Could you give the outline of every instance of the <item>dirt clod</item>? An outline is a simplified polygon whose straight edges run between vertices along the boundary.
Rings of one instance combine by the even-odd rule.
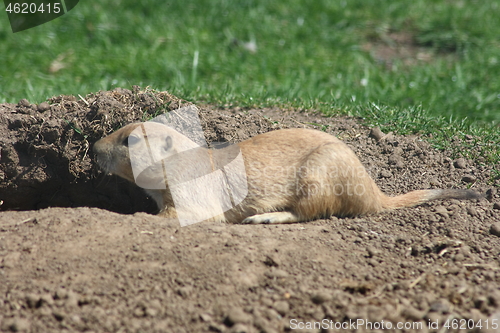
[[[474,183],[476,181],[476,177],[475,177],[471,175],[464,175],[466,176],[462,177],[462,181],[466,182],[467,183]]]
[[[493,235],[500,237],[500,222],[499,222],[492,224],[490,227],[490,233]]]
[[[381,130],[379,127],[375,127],[370,130],[369,136],[373,138],[377,141],[380,141],[385,135]]]
[[[465,159],[463,158],[459,158],[455,160],[453,164],[456,168],[462,169],[466,169],[467,168],[467,164]]]
[[[232,326],[238,324],[242,324],[249,323],[252,319],[252,317],[248,314],[244,312],[241,308],[234,308],[230,310],[229,311],[224,321],[224,323],[228,326]]]

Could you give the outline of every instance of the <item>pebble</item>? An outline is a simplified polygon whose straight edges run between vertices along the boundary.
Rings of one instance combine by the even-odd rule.
[[[272,309],[268,308],[270,309],[266,309],[265,312],[266,317],[270,320],[281,319],[281,317],[279,313],[276,310]]]
[[[490,304],[496,307],[500,308],[500,290],[495,290],[488,296],[488,300]]]
[[[283,316],[289,311],[290,307],[288,302],[286,301],[279,301],[274,304],[274,309],[282,316]]]
[[[466,175],[462,177],[462,181],[466,182],[467,183],[472,183],[476,181],[477,179],[477,178],[471,175]]]
[[[318,292],[311,297],[311,301],[316,304],[318,304],[318,305],[328,301],[331,299],[330,295],[329,295],[324,292]]]
[[[477,216],[478,214],[477,210],[475,209],[477,208],[471,207],[467,207],[467,213],[472,216]]]
[[[490,226],[490,231],[489,229],[490,234],[494,235],[498,237],[500,237],[500,222],[496,222]]]
[[[478,309],[482,312],[485,312],[487,308],[487,304],[488,302],[486,297],[484,296],[478,296],[473,299],[474,307]]]
[[[13,268],[18,264],[20,260],[21,254],[20,252],[11,252],[4,257],[3,262],[3,266],[7,268]]]
[[[65,302],[65,306],[68,307],[77,307],[79,303],[79,298],[78,294],[72,291],[68,291],[67,293],[67,297]]]
[[[366,247],[366,249],[368,253],[369,257],[375,257],[379,255],[380,253],[380,251],[374,247],[370,246]]]
[[[205,322],[209,322],[213,321],[213,320],[212,316],[206,313],[202,313],[199,318]]]
[[[493,205],[493,209],[500,210],[500,203],[499,202],[495,202]]]
[[[18,106],[30,107],[29,106],[31,105],[29,101],[26,99],[22,99],[18,102]]]
[[[220,325],[212,323],[212,324],[209,325],[209,331],[213,332],[217,332],[219,333],[224,332],[226,331],[224,327]]]
[[[394,165],[398,166],[403,164],[401,163],[403,163],[400,155],[394,154],[388,158],[389,165]]]
[[[270,278],[284,278],[288,277],[289,274],[285,271],[280,269],[273,269],[273,270],[265,272],[265,275]]]
[[[53,311],[52,314],[57,321],[61,321],[64,320],[65,316],[66,315],[62,312],[58,311]]]
[[[391,178],[393,175],[390,171],[386,170],[382,170],[380,173],[380,176],[383,178]]]
[[[244,323],[249,323],[252,319],[250,315],[246,313],[240,308],[235,307],[235,308],[230,309],[224,321],[225,325],[232,326],[241,323],[246,324]]]
[[[445,299],[438,299],[430,305],[430,311],[432,312],[436,312],[444,314],[446,314],[450,312],[450,308],[451,306],[449,302]]]
[[[12,332],[25,332],[30,330],[30,323],[27,319],[23,318],[15,318],[13,319],[7,323],[5,328],[6,328]]]
[[[42,113],[50,109],[50,104],[47,103],[47,102],[43,102],[41,103],[37,106],[37,110]]]
[[[445,207],[440,205],[440,206],[435,207],[435,212],[440,215],[444,217],[445,219],[449,217],[449,215],[448,211]]]
[[[266,255],[266,259],[264,260],[264,264],[268,266],[272,266],[277,267],[281,264],[281,261],[277,255],[273,253],[273,254]]]
[[[441,184],[441,183],[438,179],[434,177],[435,178],[431,178],[429,181],[430,185],[436,186],[440,186]]]
[[[59,300],[63,299],[67,299],[68,297],[68,292],[67,290],[63,288],[58,288],[60,289],[57,289],[55,294],[54,299]]]
[[[228,331],[231,333],[247,333],[252,332],[249,328],[248,326],[241,324],[236,324]]]
[[[178,289],[177,290],[177,294],[183,298],[187,298],[192,294],[193,288],[189,286],[184,286],[186,287],[182,287]]]
[[[27,294],[26,297],[26,302],[29,308],[36,308],[38,305],[38,301],[39,303],[40,298],[38,295],[34,294]]]
[[[369,137],[373,138],[377,141],[380,141],[385,135],[380,129],[379,127],[373,127],[370,132]]]
[[[467,167],[466,164],[466,160],[463,158],[459,158],[455,160],[453,164],[456,168],[461,169],[465,169]]]

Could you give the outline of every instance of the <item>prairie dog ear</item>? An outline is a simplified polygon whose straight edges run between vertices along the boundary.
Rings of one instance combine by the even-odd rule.
[[[163,150],[166,152],[172,149],[173,145],[173,141],[171,136],[167,136],[165,139],[163,147]]]

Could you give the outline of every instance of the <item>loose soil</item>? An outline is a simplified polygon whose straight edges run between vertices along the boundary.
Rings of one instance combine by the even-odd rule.
[[[202,125],[208,142],[237,142],[263,132],[288,127],[316,128],[336,135],[354,150],[383,191],[392,195],[425,188],[472,188],[487,195],[484,200],[465,202],[453,200],[432,202],[418,207],[358,218],[336,218],[286,225],[239,225],[200,223],[181,228],[177,221],[155,217],[155,204],[139,188],[117,177],[104,174],[96,167],[91,148],[96,140],[130,122],[143,120],[190,103],[169,94],[136,88],[100,92],[83,97],[58,96],[36,106],[23,99],[17,104],[0,104],[0,332],[413,332],[498,332],[493,323],[500,324],[500,217],[499,180],[492,179],[491,166],[434,149],[418,136],[408,137],[379,133],[363,126],[360,119],[342,117],[328,118],[311,111],[199,107]],[[448,330],[442,326],[448,321],[465,328]]]

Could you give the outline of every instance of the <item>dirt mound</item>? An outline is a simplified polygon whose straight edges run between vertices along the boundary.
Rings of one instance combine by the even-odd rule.
[[[143,212],[154,212],[156,208],[140,189],[114,176],[105,175],[95,166],[91,149],[96,140],[129,122],[142,120],[190,103],[164,92],[160,93],[136,88],[132,90],[118,89],[78,98],[61,95],[37,106],[25,101],[0,105],[0,201],[0,275],[0,331],[187,332],[281,332],[285,331],[322,332],[444,332],[443,325],[466,328],[460,332],[498,332],[494,323],[500,324],[500,199],[496,190],[500,183],[492,178],[490,167],[433,149],[418,137],[404,137],[371,131],[352,118],[325,118],[318,114],[274,109],[261,110],[200,108],[201,121],[208,141],[237,142],[259,133],[279,128],[294,127],[318,128],[338,136],[354,150],[383,191],[389,194],[398,194],[421,188],[472,188],[486,194],[487,199],[478,202],[440,201],[398,211],[359,218],[335,218],[291,225],[233,225],[202,223],[182,228],[174,221],[159,218]]]
[[[22,100],[17,104],[0,104],[0,162],[0,199],[4,201],[1,210],[16,210],[39,209],[53,206],[64,207],[88,206],[102,208],[121,213],[132,213],[137,211],[154,212],[157,206],[133,185],[117,177],[103,177],[93,161],[91,147],[94,142],[128,123],[147,120],[161,113],[191,104],[165,92],[142,91],[136,86],[133,91],[119,88],[112,91],[106,91],[80,98],[73,96],[58,96],[38,105],[31,104],[26,100]],[[253,135],[268,131],[274,126],[261,116],[240,115],[201,108],[200,116],[207,140],[222,142],[246,139]]]

